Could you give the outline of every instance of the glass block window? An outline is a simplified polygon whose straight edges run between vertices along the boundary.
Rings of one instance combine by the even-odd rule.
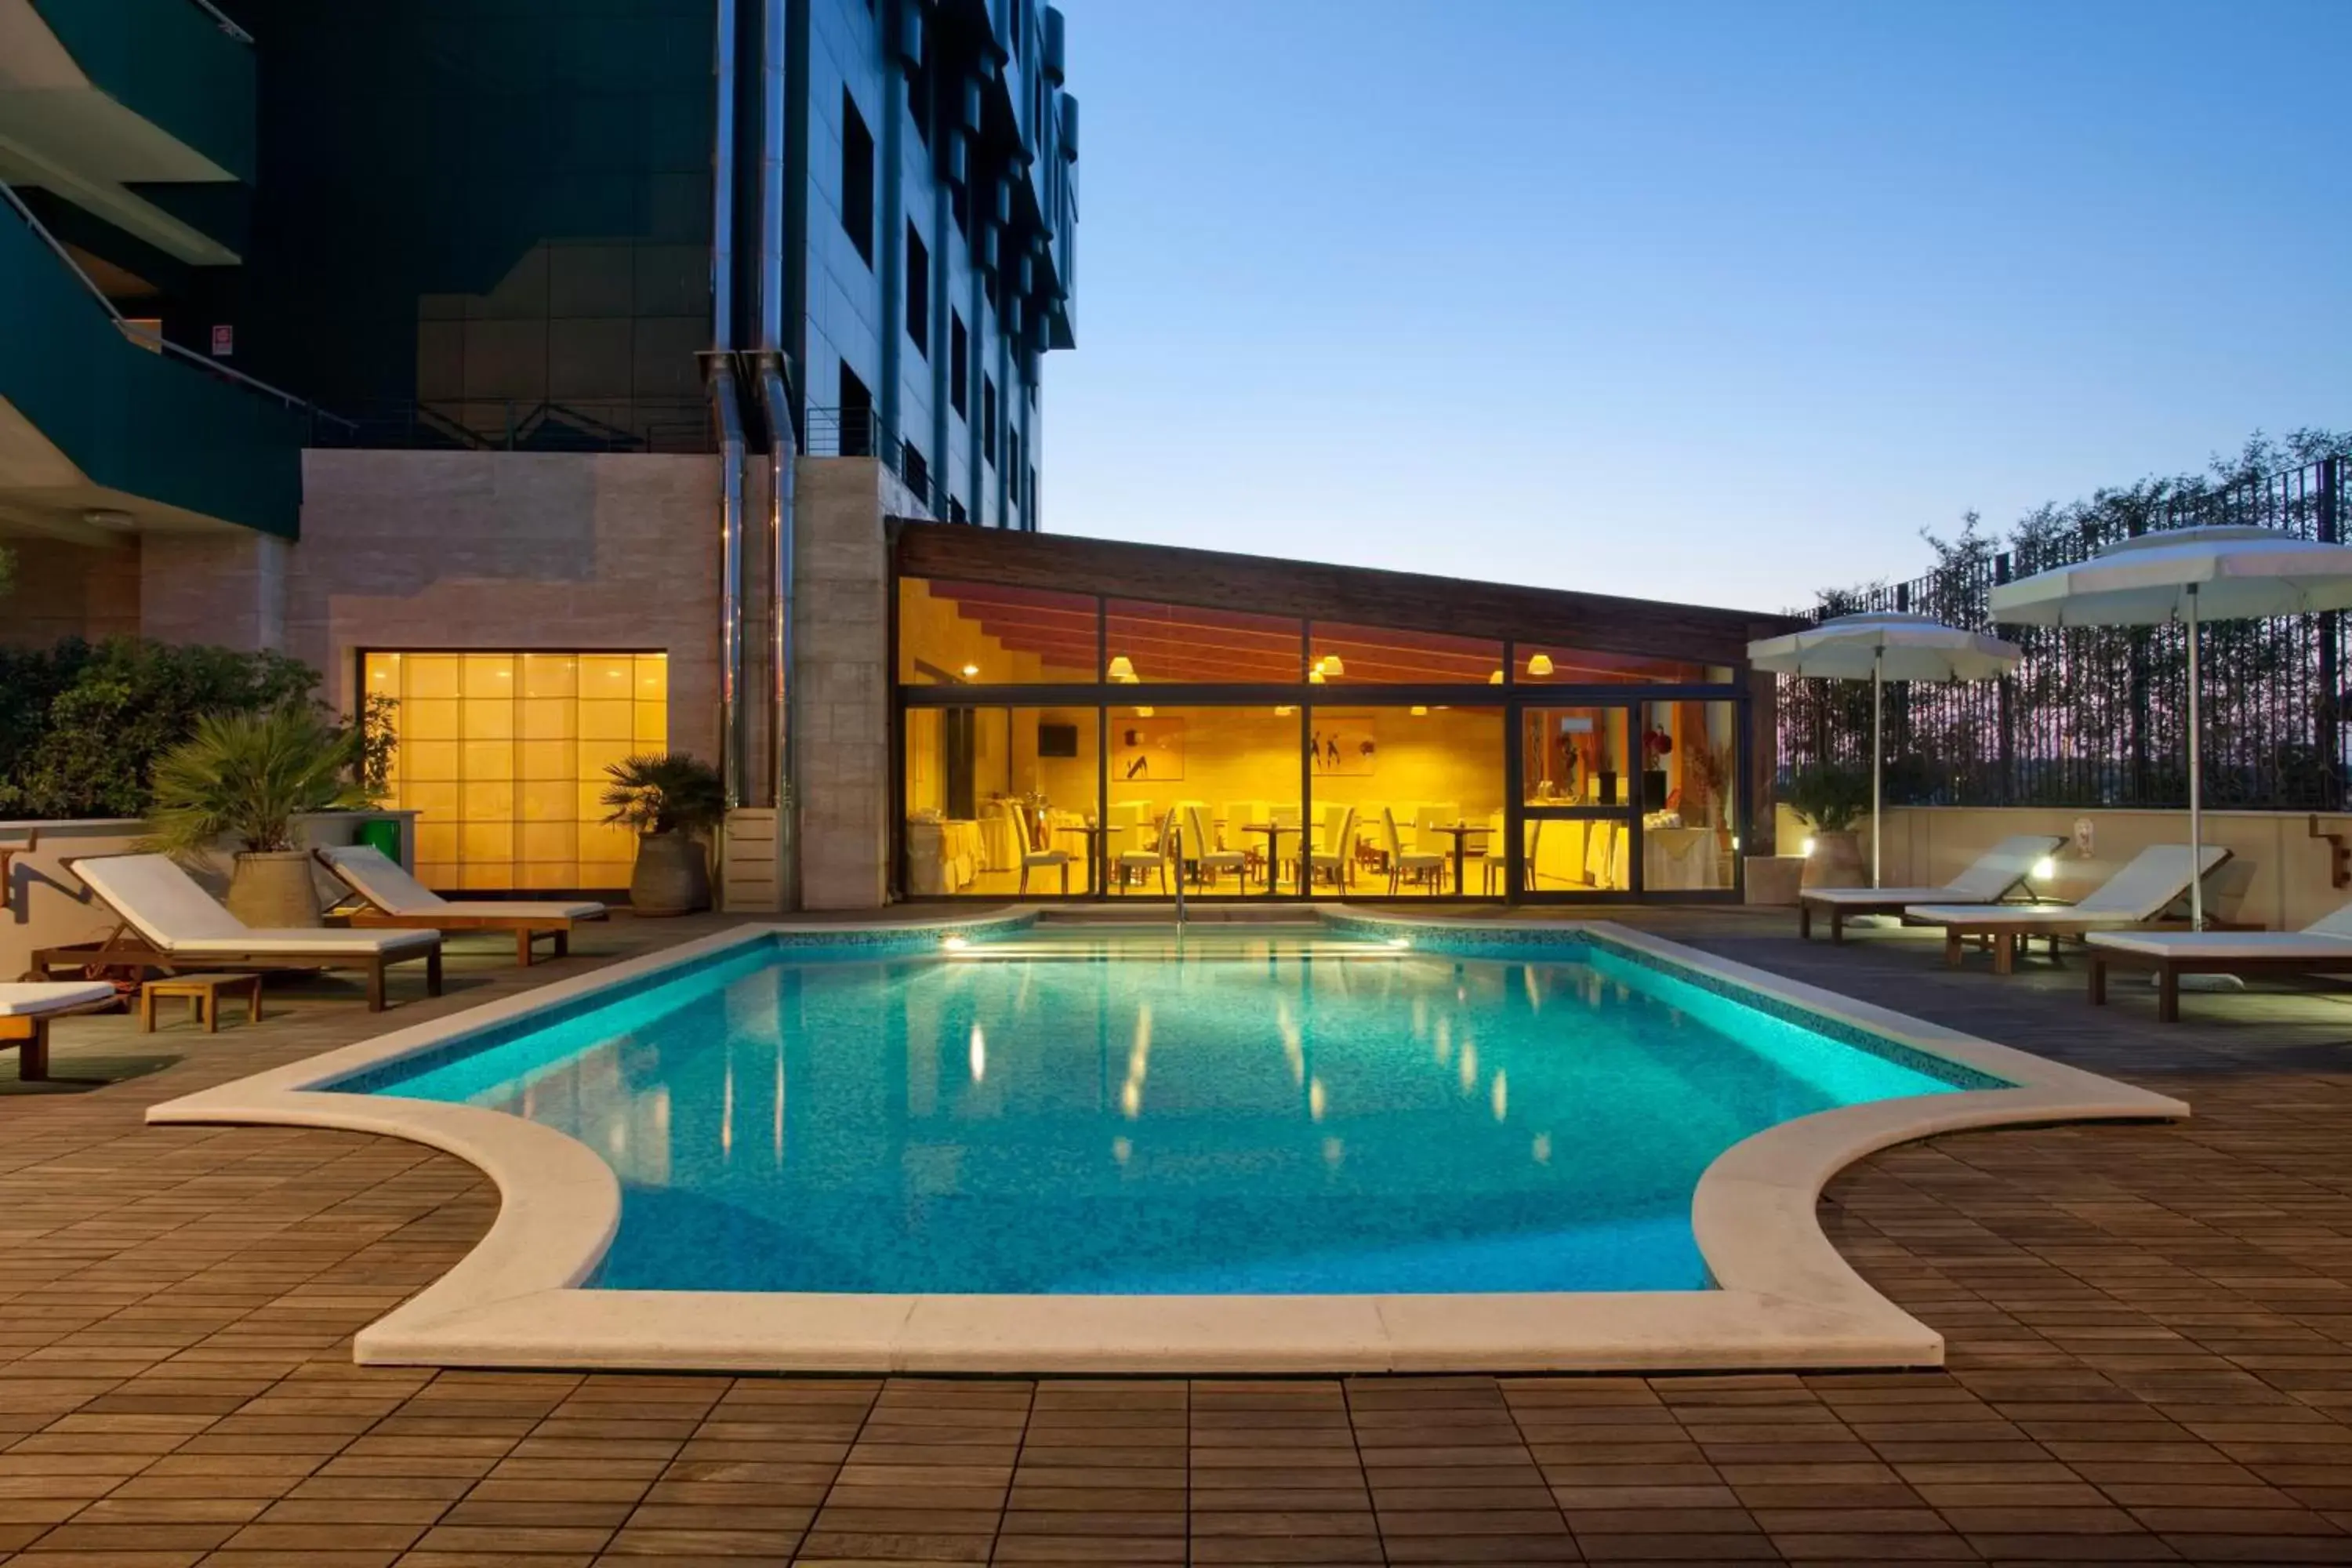
[[[429,887],[448,891],[620,889],[629,881],[635,847],[628,830],[602,824],[605,767],[635,753],[667,749],[667,656],[659,653],[371,652],[362,661],[365,691],[396,700],[391,806],[416,811],[415,875]]]

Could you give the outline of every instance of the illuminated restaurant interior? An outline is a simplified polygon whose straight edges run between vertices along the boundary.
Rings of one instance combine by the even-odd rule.
[[[912,574],[901,569],[896,598],[902,896],[1066,900],[1243,899],[1543,900],[1727,898],[1737,894],[1748,689],[1733,666],[1543,641],[1038,586]]]

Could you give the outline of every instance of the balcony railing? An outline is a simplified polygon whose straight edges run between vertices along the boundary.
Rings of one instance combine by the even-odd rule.
[[[934,518],[949,521],[969,521],[961,502],[951,494],[944,479],[916,446],[897,437],[870,408],[809,407],[803,414],[803,455],[818,458],[874,458],[914,492]]]
[[[707,453],[716,450],[708,407],[701,398],[542,399],[473,399],[383,400],[342,410],[352,417],[349,427],[323,425],[315,432],[312,445],[333,447],[478,451]]]

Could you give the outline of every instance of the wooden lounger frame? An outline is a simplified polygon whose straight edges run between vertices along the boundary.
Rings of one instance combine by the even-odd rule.
[[[353,927],[424,930],[447,932],[464,931],[504,931],[515,933],[517,965],[530,968],[535,960],[534,943],[542,937],[551,940],[552,958],[568,957],[570,934],[578,921],[573,917],[460,914],[429,916],[393,914],[373,907],[364,892],[341,877],[337,878],[361,907],[342,910],[339,917]],[[314,849],[313,854],[332,876],[334,868],[323,854]],[[604,920],[602,914],[586,919]]]
[[[115,1001],[110,997],[37,1014],[0,1016],[0,1048],[15,1046],[19,1051],[19,1081],[44,1081],[48,1076],[49,1026],[55,1019],[112,1006]]]
[[[31,976],[45,980],[57,970],[90,971],[121,967],[158,969],[168,973],[198,972],[210,969],[237,969],[269,972],[327,971],[359,972],[366,976],[369,1010],[385,1009],[385,971],[389,965],[424,960],[428,997],[443,995],[442,953],[438,943],[418,952],[367,954],[296,950],[264,952],[213,951],[199,954],[176,955],[157,947],[138,932],[126,914],[84,880],[92,896],[119,917],[117,930],[96,942],[42,948],[31,954]],[[64,859],[59,865],[69,870],[79,859],[110,858],[92,855]]]
[[[2112,966],[2154,971],[2158,978],[2158,1021],[2171,1023],[2179,1020],[2179,978],[2186,973],[2352,974],[2352,953],[2336,960],[2308,952],[2297,955],[2236,956],[2156,954],[2092,944],[2088,950],[2088,998],[2092,1005],[2104,1005],[2107,999],[2107,969]]]
[[[1818,906],[1809,894],[1801,892],[1799,903],[1800,940],[1810,940],[1817,907],[1829,915],[1830,937],[1833,943],[1842,942],[1844,920],[1854,915],[1901,914],[1908,905],[1929,901],[1914,897],[1883,901],[1866,900],[1820,900]],[[2002,897],[1982,906],[1989,909],[2011,903],[2038,901],[2031,898],[2021,900],[2005,892]]]

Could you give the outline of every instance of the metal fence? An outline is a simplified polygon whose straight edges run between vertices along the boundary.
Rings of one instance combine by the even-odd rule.
[[[1887,797],[1892,804],[2179,807],[2186,805],[2186,647],[2181,627],[2060,628],[1995,626],[1986,606],[1994,585],[2084,558],[2122,538],[2189,526],[2248,523],[2329,542],[2346,538],[2347,458],[2330,456],[2300,467],[2144,503],[2129,493],[2068,513],[2042,512],[2021,526],[2006,552],[1972,540],[1948,551],[1942,568],[1910,582],[1825,597],[1817,617],[1872,610],[1920,613],[1965,628],[1994,630],[2026,650],[2014,675],[1983,682],[1892,684],[1885,689]],[[2338,810],[2345,806],[2348,739],[2341,663],[2342,613],[2206,625],[2203,646],[2203,782],[2207,805],[2244,809]],[[1784,678],[1780,684],[1779,763],[1783,774],[1817,759],[1866,766],[1871,735],[1868,684]]]
[[[803,454],[812,457],[861,457],[876,458],[920,499],[935,519],[955,521],[969,521],[964,505],[951,494],[943,476],[913,443],[897,438],[872,408],[811,407],[803,413]]]
[[[336,447],[556,452],[614,452],[709,453],[717,449],[708,405],[701,398],[391,400],[356,405],[337,405],[339,418],[320,420],[310,444]]]

